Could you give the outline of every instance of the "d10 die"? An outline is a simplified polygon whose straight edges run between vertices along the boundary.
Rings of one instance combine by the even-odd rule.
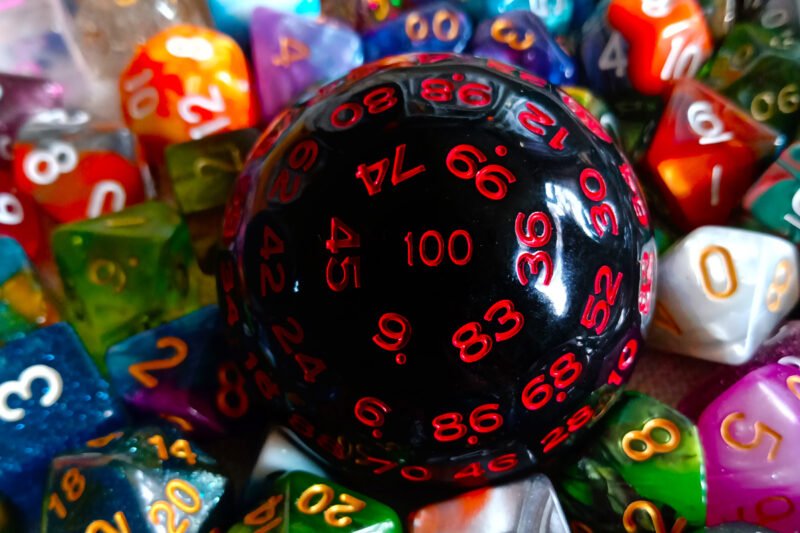
[[[777,233],[796,243],[800,243],[800,143],[794,143],[787,148],[748,191],[744,197],[743,204],[758,221],[772,231]]]
[[[3,437],[0,441],[0,492],[4,493],[27,514],[26,518],[31,526],[36,521],[47,467],[55,455],[120,426],[124,416],[120,405],[111,395],[109,385],[103,380],[87,355],[79,339],[68,325],[61,323],[31,333],[0,348],[0,433]]]
[[[732,103],[696,81],[686,79],[676,84],[645,159],[645,165],[663,195],[675,224],[685,230],[709,224],[724,224],[755,178],[763,161],[772,156],[784,140],[776,131],[755,121]]]
[[[230,484],[215,460],[173,429],[144,428],[136,431],[116,432],[88,442],[83,450],[74,454],[57,457],[52,464],[42,512],[42,533],[62,533],[81,532],[94,533],[142,531],[155,533],[165,531],[192,533],[210,530],[220,522],[220,516],[230,496]]]
[[[397,18],[383,23],[371,29],[363,35],[365,58],[368,63],[392,55],[415,52],[452,52],[459,53],[464,51],[472,36],[472,23],[464,12],[445,2],[437,2],[406,12]]]
[[[61,106],[63,102],[63,88],[56,83],[36,78],[0,73],[0,167],[12,161],[12,147],[18,130],[28,117],[42,110]]]
[[[428,506],[412,514],[410,533],[521,533],[535,531],[546,531],[550,533],[568,533],[570,529],[553,487],[546,475],[537,474],[527,479],[510,484],[471,491],[456,498]]]
[[[169,146],[165,152],[167,168],[177,203],[190,231],[194,253],[204,273],[211,273],[215,267],[216,247],[220,239],[223,222],[224,208],[236,178],[241,170],[247,154],[258,138],[258,132],[252,128],[214,135],[203,139]]]
[[[0,237],[0,293],[0,344],[22,336],[29,331],[49,323],[54,323],[58,317],[57,312],[45,296],[41,286],[23,249],[13,238]]]
[[[708,492],[708,524],[713,525],[736,520],[760,524],[782,532],[794,532],[800,522],[800,487],[795,480],[796,450],[792,444],[800,439],[800,369],[791,365],[771,364],[753,371],[737,382],[707,407],[700,417],[698,425],[706,457]]]
[[[163,203],[151,202],[132,207],[114,214],[61,226],[53,233],[53,250],[64,285],[67,302],[67,315],[98,364],[104,368],[103,356],[108,347],[134,334],[191,311],[197,308],[196,269],[187,228],[178,215]]]
[[[201,138],[216,133],[248,127],[255,122],[255,110],[246,60],[240,48],[230,37],[212,30],[190,25],[178,25],[164,30],[152,37],[138,49],[132,60],[122,74],[120,81],[123,115],[131,130],[140,137],[151,163],[160,164],[163,160],[163,148],[170,144]]]
[[[106,363],[112,384],[128,405],[140,412],[175,420],[191,431],[221,433],[225,431],[226,419],[240,418],[247,407],[247,395],[227,376],[236,366],[229,358],[220,358],[227,351],[221,342],[220,323],[216,306],[209,306],[151,330],[140,333],[110,348],[106,355]]]
[[[402,527],[397,514],[387,506],[364,495],[306,472],[297,471],[287,473],[277,478],[267,496],[261,499],[261,503],[244,516],[243,520],[230,529],[228,533],[251,533],[272,531],[276,533],[337,531],[348,533],[375,531],[390,533],[402,533]]]
[[[639,92],[650,95],[662,94],[670,88],[676,79],[692,77],[712,52],[712,41],[700,5],[694,0],[611,0],[608,7],[608,20],[612,28],[620,32],[630,46],[628,56],[627,71],[632,86]]]
[[[578,78],[574,61],[549,34],[546,28],[536,15],[526,10],[515,10],[484,21],[477,27],[473,44],[473,53],[478,56],[490,58],[519,66],[555,84],[573,83]]]
[[[636,393],[626,393],[617,405],[612,408],[602,423],[598,437],[574,462],[554,477],[567,514],[590,531],[634,531],[637,524],[645,524],[650,519],[656,529],[659,520],[669,528],[671,523],[701,527],[705,522],[704,465],[697,429],[688,419],[673,409],[647,396]],[[578,526],[573,531],[582,531]]]
[[[120,211],[124,207],[145,201],[145,183],[141,174],[136,142],[128,129],[92,122],[87,114],[81,111],[68,113],[62,110],[38,113],[19,132],[14,148],[14,174],[15,182],[20,191],[33,197],[44,211],[61,223],[96,217],[106,213]]]
[[[254,30],[252,35],[254,71],[257,80],[263,120],[270,121],[285,107],[290,104],[313,85],[331,81],[346,74],[363,63],[364,57],[360,38],[353,30],[337,23],[318,21],[265,8],[257,8],[253,15]]]
[[[661,274],[658,279],[658,299],[654,324],[650,339],[653,346],[664,350],[727,364],[741,364],[750,359],[760,344],[798,302],[798,251],[792,244],[780,238],[749,231],[725,227],[705,226],[694,231],[673,246],[661,259]]]

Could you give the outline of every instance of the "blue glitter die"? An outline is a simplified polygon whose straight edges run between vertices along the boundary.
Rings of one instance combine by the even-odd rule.
[[[101,377],[72,328],[66,324],[61,323],[33,332],[21,339],[9,343],[0,350],[0,464],[0,493],[4,493],[31,520],[37,520],[42,500],[42,492],[50,462],[55,455],[68,449],[82,446],[86,441],[124,425],[124,414],[121,405],[111,394],[109,384]]]

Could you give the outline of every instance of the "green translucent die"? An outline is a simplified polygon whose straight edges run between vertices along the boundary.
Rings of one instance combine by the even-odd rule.
[[[195,254],[204,272],[211,273],[214,269],[214,250],[221,236],[224,208],[235,181],[250,150],[258,138],[258,131],[254,129],[245,129],[215,135],[189,142],[172,145],[166,149],[165,154],[167,169],[178,206],[188,225]]]
[[[66,310],[68,319],[80,335],[88,350],[100,367],[104,369],[103,357],[108,347],[133,335],[194,310],[199,306],[196,283],[196,268],[187,228],[177,213],[163,203],[151,202],[134,206],[114,214],[61,226],[53,233],[53,251],[63,282],[67,301]]]
[[[706,517],[705,474],[701,449],[696,427],[682,414],[650,397],[637,393],[626,392],[601,422],[594,440],[575,461],[565,462],[566,468],[554,477],[565,510],[570,518],[586,525],[596,532],[618,532],[624,530],[623,518],[629,506],[634,502],[644,500],[657,508],[669,530],[676,521],[683,519],[691,526],[704,526]],[[639,531],[653,531],[653,525],[645,511],[630,511],[633,519],[639,524]]]
[[[707,70],[704,82],[735,102],[756,120],[769,125],[790,136],[794,136],[800,114],[800,45],[792,39],[786,39],[775,33],[753,25],[745,24],[735,26]]]
[[[800,143],[794,143],[785,150],[777,161],[770,166],[767,170],[751,188],[745,196],[743,204],[755,219],[771,231],[783,236],[796,243],[800,243],[800,147]]]
[[[266,531],[273,533],[316,533],[328,531],[346,533],[364,532],[399,533],[403,531],[399,518],[394,511],[382,503],[323,478],[304,472],[297,471],[284,474],[275,480],[271,490],[240,522],[229,529],[229,533],[252,533]]]

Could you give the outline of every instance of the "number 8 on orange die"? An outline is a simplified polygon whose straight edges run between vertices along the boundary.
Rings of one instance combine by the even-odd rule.
[[[256,112],[246,59],[238,45],[229,37],[216,31],[190,25],[178,25],[158,33],[137,50],[133,59],[121,76],[120,86],[123,115],[128,125],[140,138],[151,163],[160,163],[163,158],[163,150],[167,145],[201,138],[212,134],[249,127],[255,123]]]

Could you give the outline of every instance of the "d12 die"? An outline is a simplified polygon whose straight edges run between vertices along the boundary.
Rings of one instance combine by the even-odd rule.
[[[28,117],[42,110],[61,106],[63,102],[63,88],[56,83],[36,78],[0,73],[0,167],[12,161],[12,147],[18,130]]]
[[[787,148],[776,162],[772,164],[751,188],[747,192],[743,201],[744,206],[762,225],[796,243],[800,243],[800,143],[794,143]]]
[[[32,525],[37,518],[47,466],[55,455],[120,426],[124,416],[120,405],[111,395],[109,385],[103,380],[87,355],[78,337],[68,325],[60,323],[31,333],[0,348],[0,430],[3,436],[0,442],[0,492],[4,493],[27,514],[26,518]]]
[[[167,29],[150,38],[145,45],[140,47],[121,76],[120,85],[124,118],[131,129],[140,137],[151,163],[161,163],[165,145],[201,138],[216,133],[248,127],[255,122],[255,110],[246,60],[239,46],[229,37],[215,31],[189,25],[178,25]]]
[[[575,62],[549,34],[545,26],[532,12],[524,10],[516,10],[482,22],[477,28],[473,42],[473,53],[478,56],[490,58],[519,66],[555,84],[573,83],[577,77]]]
[[[142,332],[110,348],[106,355],[106,363],[113,386],[129,405],[138,411],[166,418],[174,418],[193,431],[224,433],[225,417],[238,418],[243,403],[238,395],[232,406],[221,380],[227,381],[226,372],[232,363],[218,357],[226,350],[220,342],[218,311],[216,306],[210,306],[148,331]],[[216,394],[208,393],[218,389],[222,392]]]
[[[247,154],[258,138],[258,132],[252,128],[213,135],[199,140],[169,146],[165,151],[166,163],[176,201],[190,231],[194,251],[202,270],[206,273],[211,273],[215,266],[215,248],[220,240],[224,207],[230,194],[235,180],[241,170]]]
[[[253,12],[258,8],[263,7],[281,11],[287,13],[307,16],[312,18],[320,16],[321,10],[320,0],[209,0],[208,5],[216,27],[233,38],[245,51],[249,50]]]
[[[244,516],[243,520],[230,529],[228,533],[249,533],[273,531],[277,533],[339,531],[343,532],[378,531],[389,533],[402,533],[402,527],[397,514],[387,506],[364,495],[306,472],[297,471],[284,474],[276,479],[269,495],[261,499],[261,503]]]
[[[46,241],[40,219],[41,215],[40,209],[32,199],[26,195],[20,194],[15,185],[10,171],[0,167],[0,235],[13,238],[21,244],[30,258],[36,261],[40,260],[49,253],[48,247],[44,245]]]
[[[657,522],[701,526],[705,524],[704,464],[697,429],[688,419],[673,409],[647,396],[636,393],[626,393],[617,405],[612,408],[602,423],[598,437],[574,462],[554,477],[568,515],[592,531],[634,531],[637,523],[646,524],[649,520],[658,530]]]
[[[90,220],[60,226],[53,234],[53,251],[64,286],[67,301],[66,313],[97,363],[104,369],[103,355],[108,347],[132,335],[197,308],[196,269],[187,228],[178,215],[163,203],[151,202],[132,207],[120,212]]]
[[[696,81],[686,79],[676,84],[645,159],[645,166],[653,177],[671,212],[673,222],[686,231],[702,225],[725,223],[755,178],[762,162],[773,155],[784,139],[772,129],[755,121],[732,103]]]
[[[611,0],[608,9],[608,20],[612,28],[620,33],[630,46],[628,56],[628,74],[632,87],[643,94],[652,95],[661,94],[668,90],[676,79],[692,77],[712,52],[712,42],[700,5],[694,0]]]
[[[27,257],[21,246],[13,239],[6,237],[0,237],[0,291],[0,344],[22,336],[29,331],[57,320],[57,312],[47,299]]]
[[[203,0],[143,0],[115,2],[107,2],[103,0],[81,0],[70,13],[76,42],[82,51],[88,66],[100,76],[116,80],[138,46],[160,31],[180,23],[193,24],[200,26],[210,25]]]
[[[363,63],[363,52],[359,36],[351,29],[334,22],[318,21],[265,8],[257,8],[253,15],[253,33],[252,38],[254,70],[258,85],[262,114],[265,121],[269,121],[313,85],[330,81],[342,76]]]
[[[413,513],[410,519],[411,524],[410,533],[521,533],[535,531],[546,531],[550,533],[568,533],[570,529],[553,487],[546,476],[538,474],[521,481],[495,487],[475,490],[446,501],[430,505]]]
[[[399,17],[376,26],[363,34],[365,59],[369,62],[396,54],[415,52],[464,52],[472,36],[472,23],[464,12],[443,1],[430,4],[404,13]]]
[[[705,226],[694,231],[673,246],[661,259],[661,274],[658,279],[658,300],[650,342],[657,348],[722,363],[741,364],[750,359],[759,345],[798,301],[798,252],[792,244],[780,238],[749,231],[725,227]]]
[[[136,142],[128,129],[91,122],[87,114],[81,111],[68,113],[62,110],[38,113],[20,131],[13,150],[15,182],[20,191],[32,196],[46,212],[59,222],[67,222],[100,216],[146,200],[145,183],[140,171]]]
[[[790,365],[771,364],[753,371],[736,383],[707,407],[701,416],[698,425],[706,458],[708,491],[708,524],[713,525],[736,520],[761,524],[781,532],[795,532],[800,521],[800,488],[795,479],[796,451],[791,444],[800,439],[800,369]]]
[[[174,531],[184,533],[208,532],[219,522],[230,495],[230,482],[214,459],[174,430],[149,427],[133,431],[112,433],[88,442],[83,450],[73,454],[57,457],[52,464],[42,512],[42,533],[64,533],[75,532],[100,533],[140,531],[149,532]]]

